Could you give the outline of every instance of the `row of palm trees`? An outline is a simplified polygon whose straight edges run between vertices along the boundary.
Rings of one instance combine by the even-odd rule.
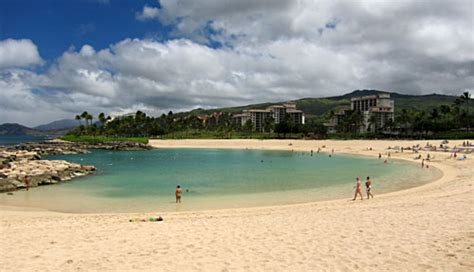
[[[103,113],[97,115],[98,125],[94,124],[94,116],[85,111],[74,118],[79,121],[81,126],[75,133],[82,134],[137,136],[144,136],[168,134],[180,131],[222,131],[228,133],[232,131],[238,131],[251,132],[255,130],[254,124],[250,121],[242,127],[233,124],[230,112],[219,117],[218,122],[206,123],[196,116],[179,117],[170,112],[159,117],[151,117],[140,111],[133,115],[112,119]],[[379,128],[375,117],[369,118],[370,131],[398,131],[404,134],[422,134],[430,131],[435,132],[457,130],[465,128],[469,131],[474,125],[474,115],[470,109],[471,95],[466,91],[451,105],[442,105],[433,109],[429,112],[417,110],[402,110],[396,117],[394,122],[386,122],[385,127]],[[273,118],[266,118],[263,124],[265,132],[287,133],[307,133],[326,134],[326,129],[322,124],[326,121],[321,118],[313,122],[308,122],[304,125],[294,124],[288,114],[278,125]],[[338,124],[337,131],[344,133],[358,133],[364,121],[364,115],[359,111],[354,111],[349,114]],[[82,126],[81,120],[85,120],[85,126]]]
[[[82,114],[78,115],[75,116],[75,120],[78,120],[80,125],[82,125],[81,120],[85,120],[86,126],[90,126],[93,125],[94,116],[86,111],[85,110]],[[109,116],[106,117],[104,113],[103,112],[98,115],[98,119],[101,124],[102,125],[106,123],[107,121],[111,120],[111,117]]]

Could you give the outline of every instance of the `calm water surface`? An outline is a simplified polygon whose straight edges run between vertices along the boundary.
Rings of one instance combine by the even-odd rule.
[[[0,146],[4,146],[15,145],[27,142],[31,142],[42,141],[48,139],[48,137],[44,136],[36,136],[22,135],[16,136],[18,135],[12,136],[14,135],[0,135]]]
[[[18,191],[12,196],[0,194],[0,204],[31,206],[66,212],[135,212],[158,211],[194,210],[259,206],[296,203],[342,198],[350,199],[353,195],[353,186],[358,175],[364,178],[369,174],[373,181],[373,194],[398,190],[420,185],[434,179],[442,173],[435,169],[422,169],[416,164],[395,160],[385,164],[379,159],[341,155],[315,154],[311,157],[308,153],[281,151],[234,150],[198,149],[159,149],[150,151],[117,152],[111,151],[94,151],[90,154],[53,156],[48,159],[62,159],[88,165],[95,165],[98,170],[93,175],[76,179],[66,183],[35,188],[29,191]],[[174,204],[174,191],[177,184],[191,192],[184,192],[181,205]]]

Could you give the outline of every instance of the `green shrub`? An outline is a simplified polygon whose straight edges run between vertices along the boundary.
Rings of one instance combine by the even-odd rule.
[[[60,137],[63,140],[73,142],[97,143],[112,142],[120,142],[127,141],[140,143],[144,144],[148,144],[148,138],[140,137],[129,137],[131,138],[124,137],[120,137],[98,136],[89,136],[83,135],[79,136],[75,135],[69,135],[71,134]]]

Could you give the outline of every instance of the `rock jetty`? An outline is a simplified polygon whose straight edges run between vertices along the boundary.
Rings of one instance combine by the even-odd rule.
[[[91,173],[96,170],[94,166],[86,166],[61,160],[41,160],[41,156],[37,152],[21,150],[16,151],[0,150],[0,192],[6,192],[26,188],[36,187],[42,185],[53,184],[70,180],[75,177],[83,176]]]
[[[26,143],[10,147],[0,147],[0,192],[6,192],[24,188],[29,188],[42,185],[53,184],[70,180],[75,177],[83,176],[91,173],[96,170],[94,166],[86,166],[61,160],[42,160],[42,156],[70,154],[80,154],[89,153],[88,149],[94,149],[115,150],[119,151],[128,150],[147,150],[152,148],[148,145],[134,142],[123,141],[117,142],[89,143],[79,142],[70,142],[59,140]]]
[[[93,143],[77,142],[70,142],[58,140],[51,140],[53,141],[34,142],[21,144],[13,147],[9,148],[9,150],[18,150],[25,151],[36,152],[40,155],[49,155],[72,154],[79,154],[88,153],[87,149],[101,149],[105,150],[128,151],[148,150],[151,149],[151,146],[145,144],[128,141],[106,142]]]

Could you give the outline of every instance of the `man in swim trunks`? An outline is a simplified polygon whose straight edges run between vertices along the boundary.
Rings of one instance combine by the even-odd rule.
[[[374,197],[371,192],[371,181],[369,176],[368,176],[365,184],[366,186],[367,198],[368,200],[370,195],[373,198]]]
[[[175,193],[176,199],[176,203],[181,203],[182,188],[181,190],[180,185],[177,185]]]

